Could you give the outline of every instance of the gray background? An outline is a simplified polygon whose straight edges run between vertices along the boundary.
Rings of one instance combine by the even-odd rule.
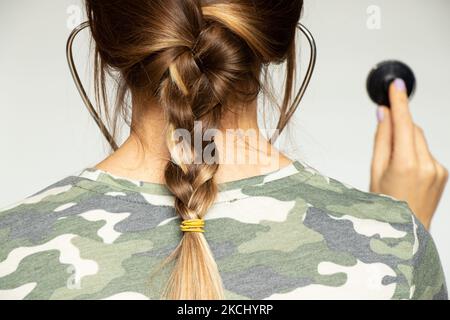
[[[424,128],[431,149],[437,159],[450,168],[450,59],[450,1],[446,0],[370,0],[306,0],[305,12],[302,20],[312,31],[316,38],[319,50],[317,68],[311,85],[290,129],[290,136],[298,147],[297,153],[303,160],[325,174],[366,191],[369,184],[369,173],[374,134],[376,126],[375,107],[369,100],[365,91],[365,79],[370,68],[379,61],[393,58],[403,60],[412,66],[418,79],[418,89],[411,106],[415,121]],[[32,1],[17,0],[11,1],[0,0],[0,146],[0,208],[13,203],[66,176],[98,162],[106,156],[108,149],[95,125],[84,108],[69,74],[65,58],[65,41],[70,32],[69,27],[78,21],[68,9],[70,5],[80,5],[79,1],[58,0]],[[450,187],[447,188],[433,222],[432,234],[438,247],[450,287]],[[82,35],[77,42],[76,53],[78,64],[85,82],[89,84],[88,51],[87,37]],[[381,29],[373,30],[367,27],[367,7],[377,5],[381,10]],[[301,57],[303,67],[307,61],[307,49]]]

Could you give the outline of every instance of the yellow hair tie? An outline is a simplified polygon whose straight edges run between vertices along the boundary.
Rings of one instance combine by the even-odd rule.
[[[203,228],[205,223],[203,219],[192,219],[190,220],[184,220],[180,226],[181,231],[186,232],[205,232]]]

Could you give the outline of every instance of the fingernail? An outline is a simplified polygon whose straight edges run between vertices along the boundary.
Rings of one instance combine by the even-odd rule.
[[[380,122],[381,123],[384,119],[384,111],[382,107],[378,107],[377,110],[377,116],[378,122]]]
[[[396,78],[394,82],[395,88],[399,91],[406,91],[406,87],[405,83],[402,79],[398,78],[397,79]]]

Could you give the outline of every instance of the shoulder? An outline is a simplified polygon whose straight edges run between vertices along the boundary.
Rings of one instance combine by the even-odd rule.
[[[170,214],[171,210],[163,210],[151,204],[148,199],[131,188],[127,189],[102,180],[103,177],[91,176],[98,173],[91,170],[82,169],[55,182],[27,197],[5,208],[0,208],[0,262],[7,253],[16,248],[42,246],[62,236],[76,235],[82,237],[104,240],[109,243],[120,234],[110,230],[115,224],[122,231],[127,228],[139,229],[139,224],[149,224],[150,216],[144,214],[150,210],[157,211],[162,219]],[[106,227],[98,236],[98,231],[106,222]],[[132,221],[125,220],[134,213]]]
[[[351,221],[355,224],[362,220],[368,220],[376,222],[391,224],[391,226],[406,225],[412,230],[413,222],[413,214],[406,202],[397,199],[388,195],[364,191],[355,187],[350,184],[326,175],[315,169],[303,163],[298,163],[297,167],[299,174],[290,176],[291,182],[285,181],[282,183],[290,186],[289,192],[293,198],[304,199],[312,208],[325,211],[333,217]]]
[[[75,172],[73,175],[69,175],[43,188],[29,196],[6,207],[0,208],[0,242],[3,246],[16,240],[24,241],[31,245],[38,242],[44,238],[55,221],[61,218],[61,213],[81,201],[85,193],[81,189],[77,188],[77,184],[82,180]]]
[[[40,246],[62,235],[85,234],[94,227],[95,222],[83,217],[90,212],[94,215],[100,213],[99,209],[107,209],[113,205],[111,201],[104,200],[112,188],[105,184],[80,176],[86,170],[82,169],[66,176],[37,191],[29,196],[6,207],[0,208],[0,262],[6,253],[16,248]]]
[[[445,276],[437,248],[433,238],[430,234],[416,217],[413,218],[415,241],[413,248],[413,252],[412,265],[413,265],[412,280],[413,299],[425,299],[448,300],[448,293]]]
[[[0,209],[0,219],[8,215],[26,210],[26,209],[35,210],[44,204],[48,205],[53,203],[56,204],[69,200],[75,192],[77,183],[82,179],[75,174],[65,177],[47,186],[20,200]]]
[[[288,192],[294,200],[306,203],[307,208],[303,218],[303,224],[309,229],[320,234],[327,249],[346,255],[357,261],[357,265],[375,269],[383,274],[383,282],[387,287],[391,282],[396,284],[393,298],[433,299],[446,298],[447,292],[443,270],[435,244],[430,234],[416,217],[407,203],[387,195],[363,191],[339,180],[327,176],[314,169],[302,167],[303,174],[292,176],[292,185]]]
[[[76,175],[70,175],[59,180],[27,197],[8,206],[0,209],[0,299],[7,298],[22,299],[36,286],[35,277],[45,278],[49,275],[55,275],[55,279],[66,271],[60,271],[58,262],[62,256],[58,255],[65,248],[70,252],[72,248],[71,242],[73,229],[71,224],[63,220],[64,211],[71,208],[82,197],[76,187],[79,179]],[[52,271],[45,274],[41,271],[47,269]],[[26,280],[32,280],[25,284]]]
[[[89,176],[96,172],[84,170],[66,177],[42,189],[30,196],[6,208],[0,209],[0,299],[22,299],[50,299],[84,297],[88,294],[94,294],[91,284],[95,283],[99,293],[109,281],[117,276],[117,265],[135,253],[141,253],[151,249],[153,245],[150,234],[143,235],[139,232],[149,232],[162,221],[172,216],[172,211],[152,204],[132,188],[123,188],[124,184],[116,185],[112,182],[104,181],[102,176]],[[179,239],[177,234],[165,231],[163,244]],[[88,283],[83,290],[71,290],[80,287],[82,279]],[[156,214],[149,214],[149,210]],[[129,270],[135,270],[134,266]]]
[[[5,207],[0,207],[0,217],[11,213],[20,211],[26,208],[31,209],[38,207],[44,203],[49,204],[53,203],[57,204],[69,199],[76,194],[77,186],[79,183],[85,179],[79,176],[79,172],[77,171],[58,180],[43,188],[42,188],[30,195]]]

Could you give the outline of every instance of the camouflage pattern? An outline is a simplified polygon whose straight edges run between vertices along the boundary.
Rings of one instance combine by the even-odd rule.
[[[221,184],[218,198],[206,217],[205,235],[219,267],[228,299],[448,299],[442,267],[434,242],[423,226],[413,215],[407,204],[388,196],[364,192],[322,174],[298,160],[289,166],[269,174]],[[181,240],[180,221],[173,209],[173,198],[164,185],[135,181],[92,168],[87,168],[61,180],[0,212],[0,299],[159,299],[172,264],[160,268],[161,263]]]

